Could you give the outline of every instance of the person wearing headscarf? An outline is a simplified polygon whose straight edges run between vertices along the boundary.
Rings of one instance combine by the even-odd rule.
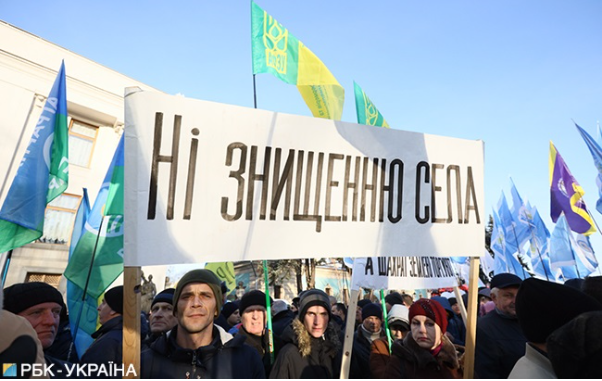
[[[448,324],[446,311],[437,301],[423,298],[415,301],[409,309],[410,331],[404,338],[393,342],[391,358],[386,366],[385,378],[406,378],[413,379],[432,378],[462,378],[463,372],[455,347],[445,335]]]

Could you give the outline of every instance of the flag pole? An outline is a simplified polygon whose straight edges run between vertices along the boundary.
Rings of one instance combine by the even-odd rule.
[[[12,257],[13,250],[12,249],[5,253],[6,254],[6,258],[3,264],[2,274],[1,283],[1,288],[3,289],[4,287],[8,271]]]
[[[257,109],[257,104],[256,87],[256,74],[253,74],[253,86],[254,104],[254,108]]]
[[[521,253],[522,255],[515,229],[514,222],[511,224],[513,231],[516,243],[518,252],[519,256]],[[523,274],[523,278],[526,278],[525,270],[524,269],[524,265],[519,261],[520,266],[521,264],[521,269]]]
[[[273,337],[272,322],[271,307],[269,289],[269,282],[268,271],[267,260],[263,260],[264,281],[265,285],[266,308],[267,320],[268,338],[269,348],[268,348],[270,355],[270,364],[274,364],[274,348]]]
[[[79,311],[77,318],[73,335],[73,340],[75,341],[79,329],[79,325],[83,311],[83,306],[85,302],[88,287],[94,263],[96,253],[100,235],[104,219],[104,215],[101,219],[94,248],[92,254],[92,256],[88,273],[86,280],[85,286],[83,290],[82,299],[82,305]]]
[[[386,334],[389,347],[389,353],[391,353],[392,349],[392,342],[391,333],[389,329],[388,319],[384,292],[384,288],[380,290],[381,301],[383,312],[383,317],[385,329]]]

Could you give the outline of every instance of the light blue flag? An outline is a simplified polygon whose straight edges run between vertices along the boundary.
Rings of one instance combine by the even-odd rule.
[[[94,340],[90,335],[96,330],[97,324],[98,313],[97,309],[98,305],[97,300],[89,296],[82,300],[83,290],[71,281],[67,280],[67,303],[70,313],[70,327],[74,342],[79,358],[82,356]],[[90,207],[87,190],[85,187],[83,190],[83,197],[78,210],[74,224],[69,253],[69,259],[70,259],[82,234],[90,212]]]
[[[556,277],[552,271],[549,264],[549,245],[550,233],[540,215],[536,207],[531,207],[527,202],[526,215],[529,222],[531,235],[530,240],[530,244],[527,252],[531,260],[531,266],[534,273],[538,276],[547,280],[556,280]]]
[[[582,277],[588,276],[596,270],[598,266],[598,262],[595,256],[594,251],[592,247],[590,242],[589,237],[581,234],[577,234],[574,241],[572,242],[577,264],[579,271],[579,275]]]
[[[596,179],[597,186],[599,191],[599,198],[596,203],[596,208],[598,212],[602,213],[602,149],[598,143],[583,129],[575,123],[575,125],[585,142],[591,154],[596,168],[598,172]]]
[[[510,268],[507,262],[505,253],[506,251],[506,245],[505,230],[503,226],[500,221],[499,217],[495,209],[492,213],[494,222],[492,231],[491,240],[490,246],[495,255],[494,260],[494,266],[493,270],[495,274],[510,272]]]
[[[504,194],[502,190],[500,198],[498,202],[498,207],[497,211],[500,223],[503,228],[506,242],[505,249],[505,256],[510,256],[518,251],[521,252],[519,249],[519,241],[516,234],[516,224],[513,219]]]
[[[550,266],[553,271],[559,270],[562,272],[564,279],[578,278],[577,270],[574,251],[573,253],[571,242],[572,238],[572,234],[569,228],[564,214],[561,214],[551,235],[550,244]]]
[[[513,220],[515,224],[514,227],[515,232],[518,242],[518,247],[523,247],[524,245],[529,239],[531,235],[529,223],[527,213],[527,209],[511,178],[510,177],[511,187],[511,193],[513,204],[511,211],[511,215]]]

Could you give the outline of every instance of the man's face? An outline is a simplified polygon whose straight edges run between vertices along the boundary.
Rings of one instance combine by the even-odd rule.
[[[27,319],[36,332],[43,348],[46,349],[52,345],[57,334],[60,318],[61,306],[54,302],[48,302],[35,305],[17,314]],[[9,329],[9,327],[4,327],[1,329]]]
[[[180,327],[190,334],[203,332],[206,328],[212,330],[214,317],[216,316],[216,302],[214,294],[211,288],[206,283],[190,283],[183,288],[177,303],[177,308],[176,317]]]
[[[457,303],[455,303],[455,304],[451,306],[452,310],[453,310],[454,314],[458,315],[461,314],[460,305]]]
[[[339,308],[335,305],[331,307],[331,313],[334,315],[338,316],[343,320],[345,320],[345,316],[343,312],[344,311],[339,310]]]
[[[498,309],[507,315],[516,316],[516,309],[515,305],[516,295],[518,291],[519,287],[517,286],[513,286],[502,289],[499,289],[495,292],[491,294],[493,301]]]
[[[306,329],[312,337],[316,338],[320,338],[325,332],[327,328],[329,319],[328,311],[324,307],[320,306],[311,306],[307,311],[304,317],[304,325]]]
[[[177,324],[177,320],[173,313],[173,308],[172,304],[164,302],[156,302],[151,309],[150,318],[150,329],[152,333],[157,333],[166,332],[170,330]]]
[[[248,333],[258,336],[262,335],[265,325],[266,314],[266,310],[263,306],[257,305],[252,305],[247,307],[241,316],[241,321],[243,326]]]
[[[105,302],[104,298],[102,302],[97,309],[99,317],[99,321],[101,325],[105,323],[118,315],[115,311],[111,309],[111,307]]]
[[[377,333],[375,332],[380,332],[381,328],[382,322],[378,317],[374,316],[370,316],[365,319],[364,319],[362,323],[365,329],[370,332]]]
[[[227,322],[230,326],[234,326],[240,323],[241,322],[241,318],[239,310],[237,309],[228,317]]]

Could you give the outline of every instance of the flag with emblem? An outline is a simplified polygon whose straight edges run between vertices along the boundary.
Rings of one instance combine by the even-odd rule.
[[[65,191],[68,186],[68,133],[65,66],[63,62],[39,118],[13,181],[0,211],[0,253],[8,251],[34,241],[43,235],[46,205]]]
[[[383,127],[390,128],[388,124],[382,115],[376,107],[368,97],[359,85],[354,81],[354,87],[357,121],[360,124]]]
[[[105,211],[119,210],[120,206],[114,207],[106,202],[113,187],[123,190],[122,184],[112,184],[112,180],[119,179],[119,175],[113,176],[118,163],[123,163],[124,147],[124,139],[122,135],[115,153],[93,207],[85,224],[83,233],[76,246],[73,254],[64,273],[65,277],[82,289],[90,296],[97,299],[123,271],[123,215],[109,214]],[[113,200],[122,200],[124,196],[116,196]],[[93,263],[91,257],[94,253]]]
[[[551,218],[556,223],[561,213],[563,213],[571,230],[577,233],[587,235],[593,234],[596,230],[595,226],[583,199],[584,191],[570,172],[568,167],[552,142],[550,140],[550,155],[549,159],[550,177],[551,201]]]
[[[283,26],[254,2],[251,2],[251,16],[253,69],[253,74],[268,73],[287,83],[296,85],[305,102],[315,117],[340,120],[342,115],[344,99],[344,89],[328,69],[317,56]]]

